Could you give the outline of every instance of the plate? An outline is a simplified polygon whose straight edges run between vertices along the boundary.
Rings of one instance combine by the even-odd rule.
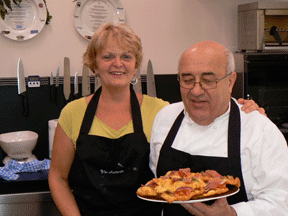
[[[82,36],[88,40],[90,40],[95,32],[103,23],[108,22],[112,22],[117,24],[125,22],[125,14],[124,9],[120,1],[121,0],[77,0],[74,10],[74,25],[76,29],[80,34]]]
[[[193,199],[185,201],[173,201],[172,204],[182,204],[189,203],[204,202],[217,199],[222,198],[228,197],[237,194],[240,190],[240,188],[236,187],[234,187],[234,188],[223,194],[213,196],[205,198],[197,199]],[[148,201],[155,202],[168,203],[167,201],[163,200],[152,199],[139,196],[140,195],[137,195],[139,198]]]
[[[46,22],[47,16],[46,6],[43,0],[22,0],[19,8],[12,0],[11,3],[12,11],[8,10],[9,14],[6,13],[5,20],[0,18],[0,30],[2,35],[10,39],[15,40],[21,41],[30,39],[34,37],[40,33],[44,26]]]

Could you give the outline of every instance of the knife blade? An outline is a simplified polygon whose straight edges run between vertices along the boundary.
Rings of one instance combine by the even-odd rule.
[[[96,75],[95,77],[94,86],[94,92],[96,92],[101,85],[101,80],[99,76],[100,75]]]
[[[29,114],[28,100],[27,95],[25,79],[24,72],[24,67],[21,58],[19,58],[17,68],[17,72],[18,90],[18,94],[21,95],[22,99],[23,109],[23,114],[24,116],[28,116]]]
[[[151,60],[148,61],[147,70],[147,95],[151,96],[152,97],[156,97],[156,91],[154,75],[153,70],[152,64]]]
[[[56,77],[55,92],[55,101],[57,106],[59,103],[59,94],[58,96],[59,92],[58,94],[59,90],[59,67],[57,68]]]
[[[55,92],[55,88],[54,81],[53,73],[51,70],[50,81],[50,87],[49,85],[50,89],[49,94],[50,92],[49,99],[50,103],[53,103],[54,101]]]
[[[90,85],[89,69],[87,66],[83,65],[82,72],[82,96],[86,96],[91,94]]]
[[[135,76],[137,80],[135,84],[133,84],[133,87],[134,91],[139,93],[142,94],[141,78],[140,72],[140,69],[139,67],[135,75]]]
[[[79,90],[78,87],[79,89],[78,82],[78,72],[76,72],[74,76],[74,99],[78,99],[79,97]]]
[[[64,91],[65,102],[67,103],[69,102],[70,92],[71,94],[71,89],[70,72],[70,59],[68,57],[64,57],[64,84],[63,89],[64,87],[63,93]]]

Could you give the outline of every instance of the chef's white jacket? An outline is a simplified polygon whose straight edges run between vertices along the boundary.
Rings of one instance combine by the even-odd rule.
[[[240,110],[241,122],[241,161],[243,177],[249,202],[243,202],[232,205],[236,211],[238,216],[288,216],[288,152],[287,143],[283,135],[276,125],[265,116],[256,111],[248,114]],[[210,125],[204,126],[199,125],[192,121],[186,111],[184,111],[185,116],[173,143],[172,148],[194,155],[227,157],[228,119],[229,121],[230,106],[226,113],[216,119]],[[154,122],[151,137],[150,168],[156,175],[157,164],[160,150],[169,131],[178,115],[184,108],[183,102],[179,102],[164,107],[157,115]]]

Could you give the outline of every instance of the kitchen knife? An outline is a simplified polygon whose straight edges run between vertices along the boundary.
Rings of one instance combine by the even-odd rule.
[[[91,94],[90,85],[89,69],[87,66],[83,65],[82,72],[82,96],[86,96]]]
[[[78,78],[78,72],[76,72],[74,76],[74,99],[78,99],[79,97],[79,93]]]
[[[94,87],[94,92],[96,92],[101,85],[101,81],[99,75],[97,75],[95,76]]]
[[[59,92],[59,66],[57,69],[56,77],[55,92],[55,100],[57,106],[59,103],[59,94],[58,96]]]
[[[139,93],[142,94],[141,78],[140,72],[140,68],[139,68],[136,73],[135,76],[137,80],[135,84],[133,84],[133,87],[134,91]]]
[[[71,90],[70,71],[70,61],[68,57],[65,57],[64,60],[64,79],[63,90],[65,99],[65,103],[68,103],[69,101],[70,94]]]
[[[54,101],[55,92],[55,88],[54,81],[53,72],[51,72],[50,79],[50,87],[49,85],[50,89],[50,93],[49,98],[50,103],[53,103]]]
[[[17,72],[18,90],[18,95],[19,93],[22,97],[23,110],[23,114],[24,116],[28,116],[29,114],[28,100],[27,95],[25,79],[24,73],[24,69],[23,64],[21,58],[19,58],[17,68]]]
[[[154,76],[152,64],[151,60],[148,61],[147,72],[147,95],[148,95],[152,97],[156,97],[156,90]]]

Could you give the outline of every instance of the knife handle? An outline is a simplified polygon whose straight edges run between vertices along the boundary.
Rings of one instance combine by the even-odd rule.
[[[60,87],[56,86],[58,87],[55,87],[55,102],[57,106],[59,103],[58,89]]]
[[[73,95],[73,99],[78,99],[79,97],[79,93]]]
[[[50,85],[50,92],[49,99],[52,104],[54,102],[55,92],[55,86],[54,85]]]
[[[24,92],[20,94],[22,97],[23,110],[23,114],[24,116],[28,116],[29,115],[29,111],[28,102],[27,94],[28,93]]]

